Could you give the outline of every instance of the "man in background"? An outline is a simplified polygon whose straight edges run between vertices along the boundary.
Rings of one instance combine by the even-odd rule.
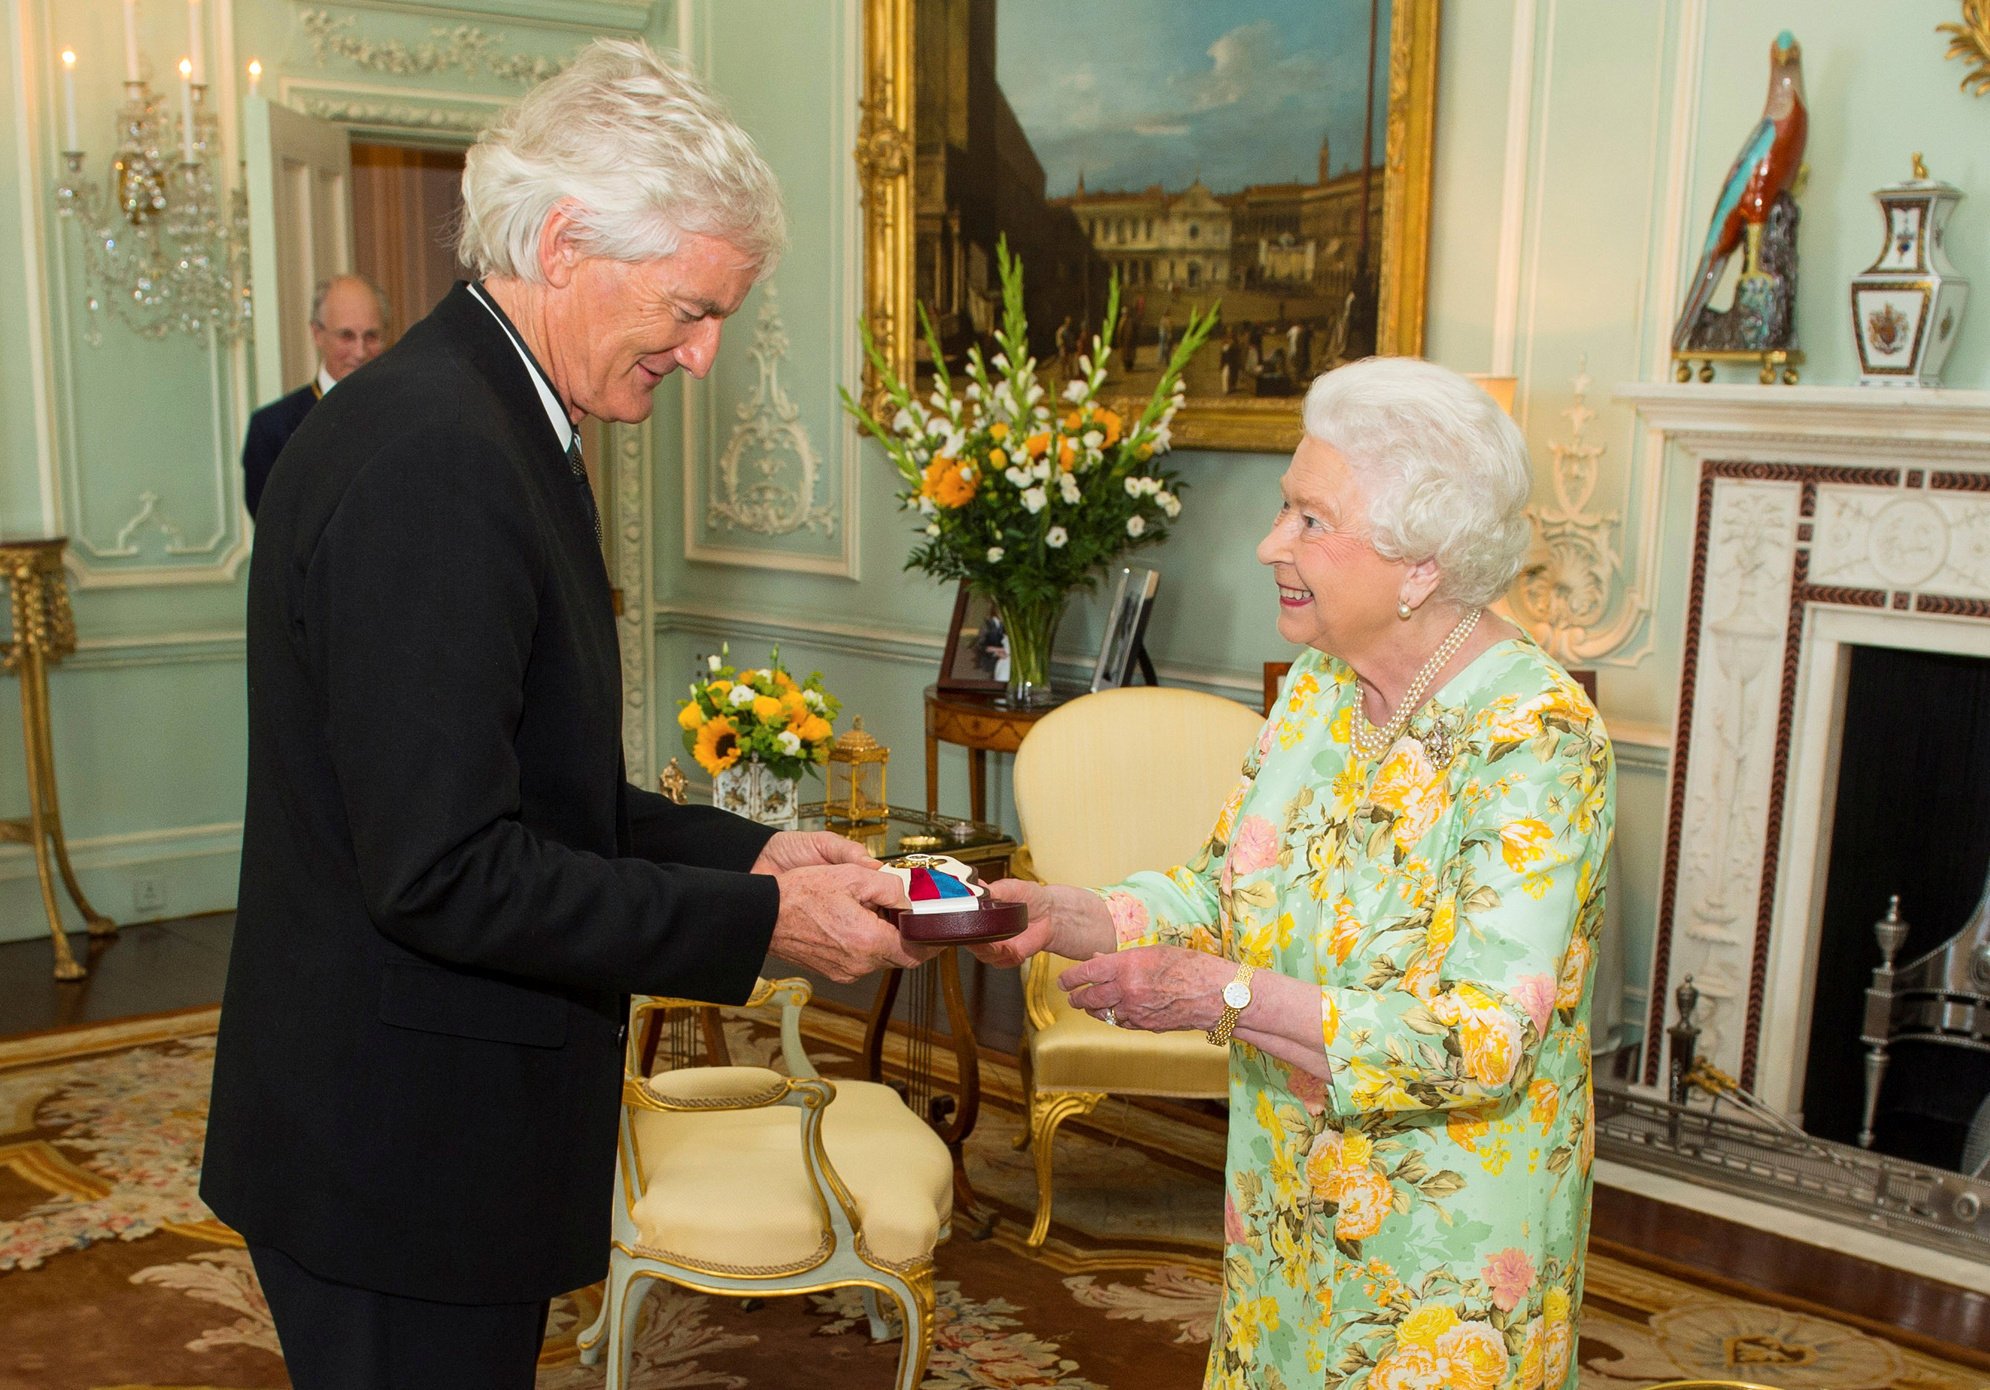
[[[384,348],[388,308],[384,294],[358,275],[340,275],[319,283],[313,296],[310,325],[320,364],[314,380],[256,411],[251,417],[242,459],[245,476],[245,503],[253,519],[273,463],[314,404],[354,370],[376,357]]]

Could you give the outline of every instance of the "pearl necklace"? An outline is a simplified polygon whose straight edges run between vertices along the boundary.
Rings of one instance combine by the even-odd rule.
[[[1404,734],[1412,718],[1421,707],[1425,689],[1456,653],[1475,628],[1483,610],[1475,608],[1465,615],[1416,674],[1386,725],[1378,731],[1369,723],[1362,700],[1357,696],[1351,740],[1356,752],[1363,759],[1373,761],[1385,755]]]

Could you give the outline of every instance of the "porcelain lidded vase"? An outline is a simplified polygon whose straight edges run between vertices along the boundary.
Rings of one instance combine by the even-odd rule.
[[[1936,386],[1959,329],[1970,284],[1949,262],[1944,246],[1946,224],[1963,193],[1956,186],[1930,178],[1917,153],[1911,180],[1878,190],[1874,195],[1885,216],[1887,240],[1874,264],[1851,281],[1850,297],[1855,340],[1859,351],[1861,385]]]

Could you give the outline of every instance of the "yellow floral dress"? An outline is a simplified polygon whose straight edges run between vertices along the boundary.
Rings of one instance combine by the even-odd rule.
[[[1354,753],[1349,733],[1359,691],[1350,668],[1311,649],[1297,661],[1207,845],[1190,864],[1104,889],[1121,945],[1180,944],[1320,984],[1324,1081],[1241,1043],[1232,1046],[1223,1300],[1205,1382],[1208,1387],[1563,1390],[1578,1379],[1573,1356],[1588,1222],[1593,1126],[1587,998],[1614,814],[1614,760],[1605,730],[1586,694],[1531,640],[1493,645],[1437,693],[1378,764]]]

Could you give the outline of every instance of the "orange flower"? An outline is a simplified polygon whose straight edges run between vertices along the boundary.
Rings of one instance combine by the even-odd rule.
[[[1077,454],[1076,446],[1069,439],[1059,441],[1058,463],[1062,472],[1070,472],[1075,469]]]
[[[1553,1123],[1559,1107],[1559,1090],[1554,1084],[1544,1079],[1535,1079],[1528,1087],[1531,1119],[1545,1130]]]
[[[1068,431],[1075,432],[1079,431],[1083,423],[1083,418],[1079,411],[1073,409],[1064,417],[1063,426]]]
[[[1051,437],[1048,432],[1040,432],[1028,436],[1024,441],[1023,448],[1028,455],[1033,458],[1039,458],[1047,452],[1050,446]]]
[[[1115,412],[1108,408],[1101,407],[1097,410],[1095,419],[1103,428],[1105,446],[1109,447],[1118,441],[1121,436],[1123,428],[1122,418]]]
[[[1372,1167],[1362,1167],[1342,1174],[1340,1203],[1335,1222],[1335,1234],[1339,1239],[1358,1241],[1376,1234],[1390,1209],[1393,1194],[1387,1179]]]
[[[833,729],[828,720],[819,715],[812,715],[794,730],[805,743],[815,743],[829,738]]]
[[[771,696],[759,696],[754,699],[751,705],[753,716],[763,723],[772,723],[783,715],[783,706],[780,700]]]
[[[978,489],[978,481],[971,465],[965,465],[943,455],[934,460],[925,470],[920,493],[941,507],[951,509],[960,507],[972,500]]]
[[[990,463],[996,470],[1006,468],[1008,464],[1008,454],[1000,447],[990,450]]]
[[[1005,422],[997,421],[989,425],[988,434],[992,440],[999,442],[1005,439],[1009,433],[1009,427]]]

